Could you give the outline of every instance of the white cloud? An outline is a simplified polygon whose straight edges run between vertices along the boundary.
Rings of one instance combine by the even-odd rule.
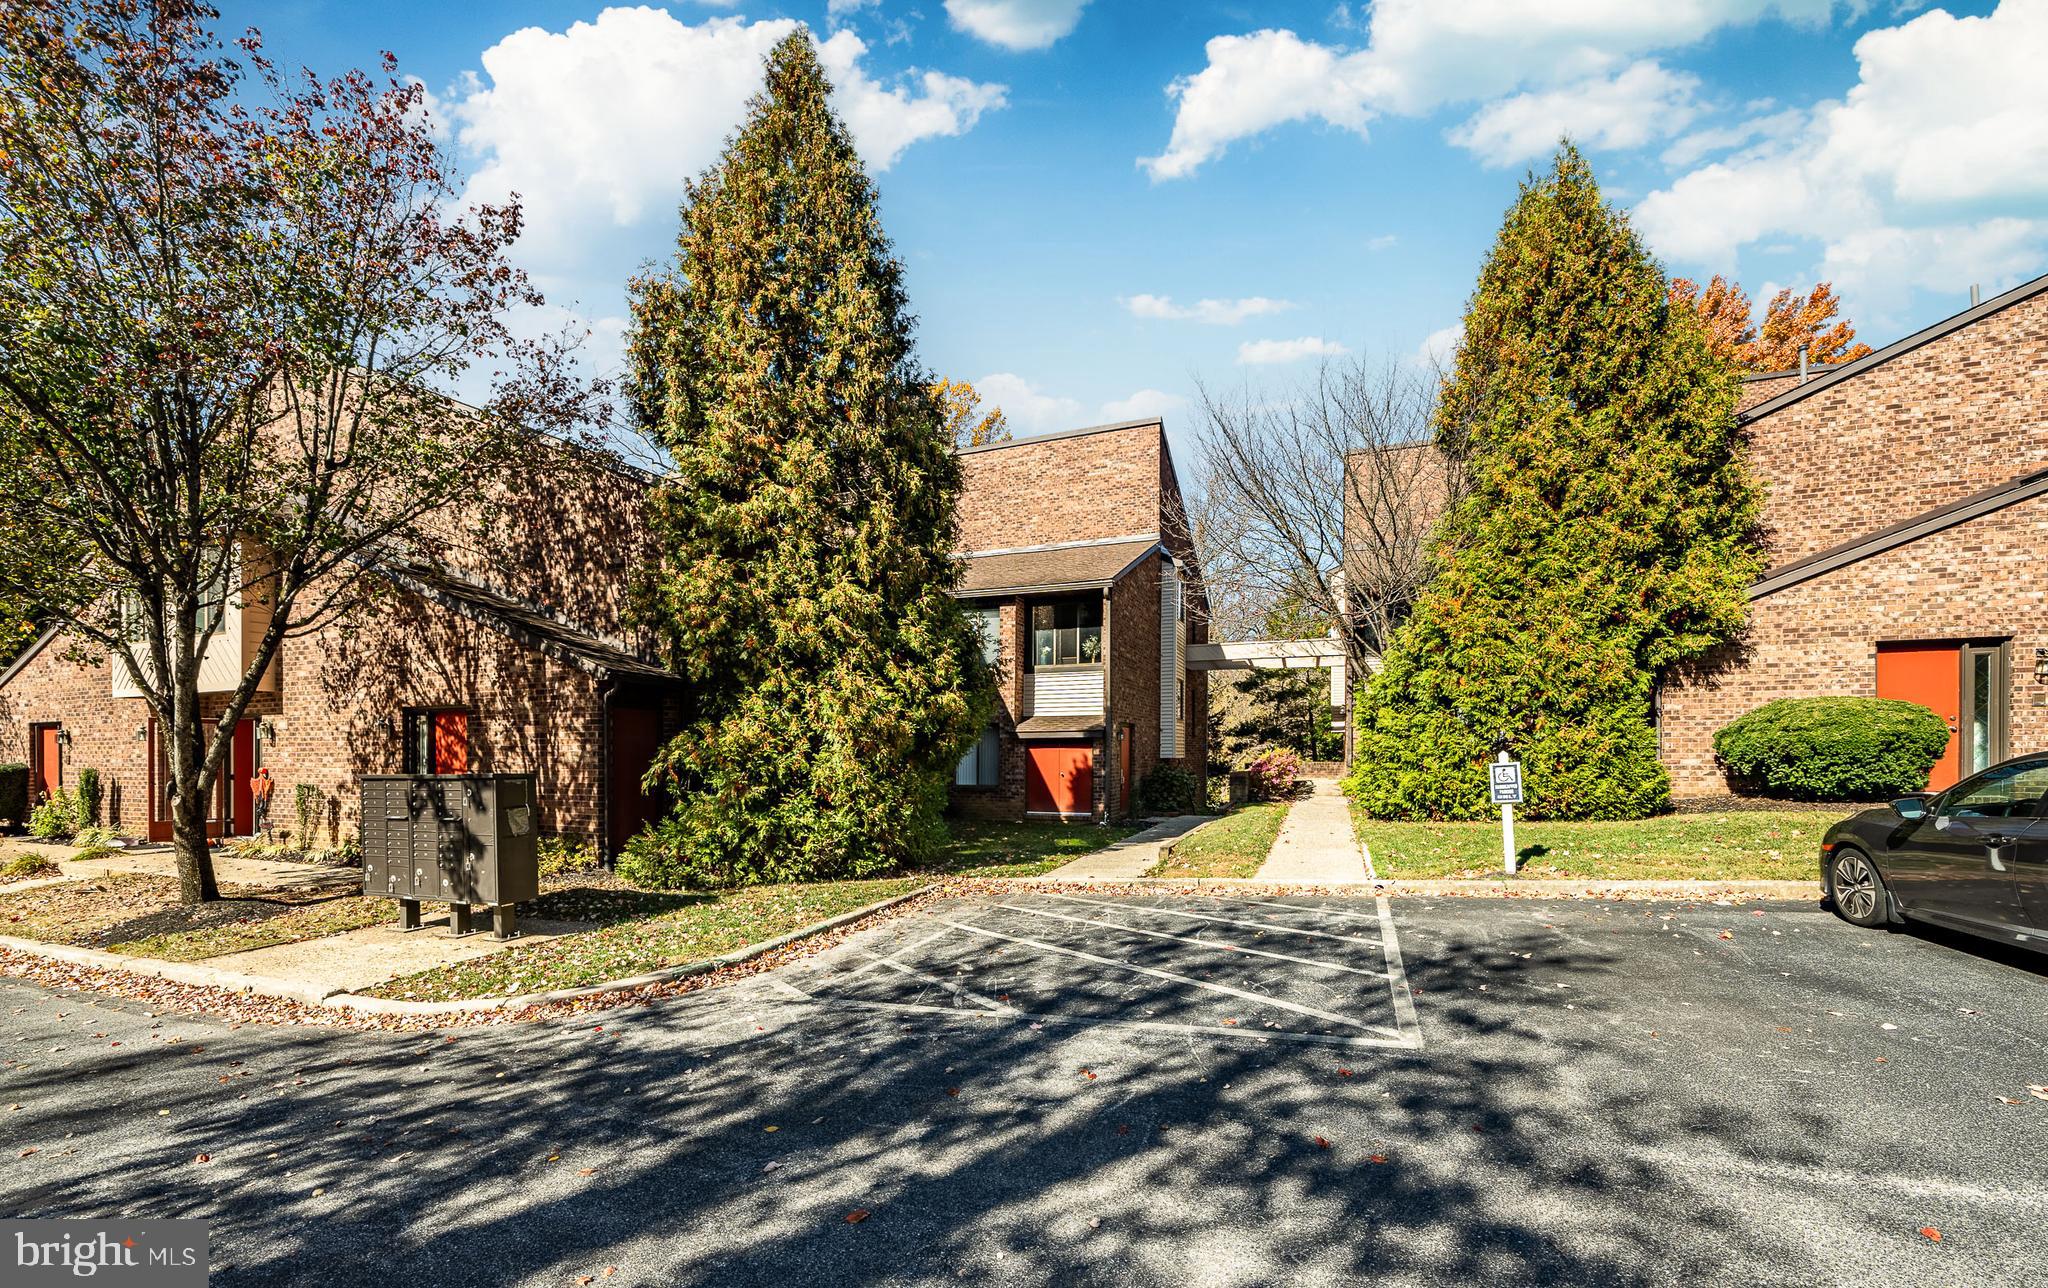
[[[518,249],[521,260],[544,271],[580,261],[590,243],[675,205],[685,179],[713,162],[761,81],[763,58],[797,23],[718,16],[692,26],[659,9],[609,8],[558,33],[530,26],[505,37],[481,55],[483,77],[468,76],[447,104],[461,145],[474,159],[467,196],[492,201],[515,191],[522,196],[528,227]],[[911,72],[903,84],[885,85],[864,67],[865,43],[842,31],[821,44],[820,57],[835,82],[835,99],[869,165],[884,170],[918,139],[962,132],[1003,102],[1004,89],[934,72]]]
[[[1024,436],[1080,427],[1086,422],[1085,409],[1077,400],[1048,394],[1035,388],[1022,376],[1007,372],[998,372],[983,376],[972,382],[984,405],[1001,409],[1014,432]]]
[[[1747,150],[1693,170],[1641,201],[1635,220],[1659,253],[1684,263],[1725,271],[1743,247],[1790,237],[1810,239],[1822,247],[1813,275],[1834,281],[1858,322],[1896,317],[1914,287],[1964,292],[1971,282],[2009,283],[2037,270],[2048,253],[2048,219],[1989,215],[1987,205],[2036,210],[2048,192],[2048,81],[2037,70],[2048,56],[2048,6],[2035,0],[2007,0],[1987,18],[1956,18],[1941,9],[1865,35],[1855,44],[1860,78],[1841,101],[1824,102],[1804,114],[1799,130],[1777,130]]]
[[[1320,337],[1311,336],[1285,340],[1270,339],[1245,342],[1239,346],[1236,361],[1242,365],[1269,365],[1289,363],[1312,357],[1330,357],[1341,356],[1349,352],[1346,345]]]
[[[1023,436],[1053,433],[1087,426],[1169,416],[1189,406],[1187,397],[1149,388],[1101,404],[1092,415],[1080,400],[1047,393],[1016,373],[1000,372],[986,375],[972,382],[985,407],[1001,409],[1014,433]]]
[[[1491,166],[1511,165],[1548,154],[1565,133],[1584,146],[1608,149],[1634,149],[1678,133],[1699,114],[1697,77],[1667,70],[1654,60],[1641,60],[1612,77],[1595,77],[1552,89],[1525,92],[1491,103],[1447,135],[1450,141],[1474,153]]]
[[[877,8],[881,0],[828,0],[827,5],[828,20],[839,22],[864,9]]]
[[[945,0],[945,8],[953,26],[985,41],[1013,51],[1025,51],[1046,48],[1073,30],[1089,0]]]
[[[1681,168],[1693,165],[1712,154],[1729,150],[1759,141],[1783,141],[1798,133],[1807,124],[1807,113],[1798,109],[1787,109],[1754,116],[1732,125],[1700,129],[1678,138],[1660,154],[1659,160],[1668,167]]]
[[[1369,251],[1377,252],[1391,248],[1398,243],[1399,238],[1397,234],[1388,233],[1374,236],[1367,240],[1366,246]]]
[[[1724,27],[1747,25],[1772,16],[1798,22],[1824,22],[1844,0],[1576,0],[1569,4],[1553,0],[1378,0],[1370,10],[1366,44],[1356,49],[1308,41],[1285,29],[1215,37],[1206,46],[1207,66],[1168,85],[1178,110],[1167,148],[1160,156],[1140,160],[1155,180],[1184,177],[1234,143],[1284,123],[1315,121],[1364,135],[1371,120],[1383,115],[1422,115],[1452,103],[1484,101],[1520,90],[1540,90],[1610,78],[1626,63],[1654,51],[1686,47]]]
[[[1411,358],[1415,364],[1424,368],[1448,369],[1455,358],[1457,348],[1462,339],[1462,323],[1435,330],[1425,337]]]
[[[1139,390],[1128,397],[1104,403],[1098,413],[1100,423],[1114,423],[1158,417],[1163,418],[1177,413],[1188,406],[1188,399],[1182,396],[1150,388]]]
[[[1204,299],[1191,306],[1176,305],[1168,296],[1141,294],[1125,298],[1122,302],[1130,313],[1140,318],[1195,321],[1212,325],[1237,325],[1250,318],[1278,313],[1295,307],[1291,301],[1261,297],[1248,297],[1232,300]]]

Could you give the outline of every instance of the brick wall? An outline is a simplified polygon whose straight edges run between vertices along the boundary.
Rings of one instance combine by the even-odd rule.
[[[355,834],[360,775],[400,771],[399,714],[406,707],[459,706],[470,710],[471,768],[477,772],[535,772],[539,779],[542,831],[595,834],[598,814],[599,703],[595,679],[469,619],[408,595],[394,594],[354,614],[346,626],[283,644],[279,693],[256,695],[247,716],[270,720],[276,740],[259,742],[258,757],[279,784],[272,825],[294,828],[296,786],[309,782],[321,792],[320,841],[327,844]],[[25,759],[28,725],[55,720],[73,737],[63,765],[64,787],[75,788],[78,768],[97,767],[105,784],[107,824],[130,836],[145,835],[148,819],[147,743],[135,736],[150,720],[141,698],[113,699],[106,662],[79,662],[60,638],[44,649],[0,693],[0,759]],[[206,695],[201,710],[210,715],[225,707],[225,695]]]
[[[1019,443],[961,454],[966,486],[960,506],[960,547],[967,551],[1015,548],[1122,536],[1159,530],[1164,429],[1153,422],[1095,433]]]
[[[1667,685],[1661,699],[1660,741],[1678,796],[1727,791],[1712,750],[1713,733],[1735,717],[1778,698],[1816,696],[1875,696],[1877,645],[1882,642],[2011,638],[2012,661],[2007,750],[2012,755],[2048,749],[2048,687],[2032,677],[2033,649],[2048,645],[2048,586],[2039,575],[2041,553],[2048,548],[2048,498],[2036,498],[1756,600],[1746,643],[1725,653],[1712,675],[1696,683]]]
[[[1790,374],[1776,373],[1761,377],[1744,377],[1739,386],[1737,412],[1744,412],[1799,385],[1799,375],[1795,372]]]
[[[1765,416],[1748,426],[1752,467],[1769,488],[1764,520],[1770,532],[1772,566],[1783,565],[2048,464],[2048,292],[2025,300]]]
[[[1112,761],[1118,756],[1115,739],[1126,723],[1131,727],[1131,783],[1117,783],[1109,801],[1110,817],[1123,817],[1132,811],[1135,787],[1160,761],[1160,722],[1161,574],[1164,560],[1156,555],[1124,578],[1110,592],[1109,609],[1110,705],[1108,723]],[[1121,768],[1113,763],[1106,777],[1116,778]]]

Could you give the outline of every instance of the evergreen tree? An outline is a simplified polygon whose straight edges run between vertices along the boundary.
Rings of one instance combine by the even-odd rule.
[[[1670,305],[1668,283],[1622,214],[1604,203],[1587,162],[1566,142],[1548,174],[1525,181],[1469,300],[1462,344],[1438,412],[1438,441],[1465,461],[1471,489],[1437,530],[1432,581],[1358,701],[1352,794],[1377,817],[1476,818],[1489,812],[1483,763],[1502,742],[1524,761],[1529,813],[1552,818],[1638,818],[1668,805],[1669,781],[1657,758],[1651,706],[1657,677],[1698,662],[1744,626],[1747,588],[1762,568],[1755,532],[1760,498],[1746,471],[1735,416],[1735,372],[1715,358],[1695,311]]]
[[[662,560],[637,592],[636,611],[689,682],[686,728],[661,754],[653,771],[678,801],[675,813],[627,856],[634,875],[673,883],[709,884],[867,874],[926,856],[945,839],[940,817],[949,774],[992,710],[993,686],[973,632],[951,595],[959,472],[931,377],[917,364],[899,266],[879,223],[875,192],[839,119],[809,35],[799,29],[770,53],[765,86],[719,161],[687,188],[674,270],[634,284],[632,352],[640,417],[676,465],[650,506]]]

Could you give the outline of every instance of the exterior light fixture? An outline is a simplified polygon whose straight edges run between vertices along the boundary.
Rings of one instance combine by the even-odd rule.
[[[2036,647],[2035,652],[2034,672],[2037,680],[2048,683],[2048,647]]]
[[[139,743],[147,741],[148,733],[147,725],[138,725],[134,734],[134,740]]]
[[[59,729],[55,736],[56,743],[61,747],[68,748],[72,745],[72,737],[71,732],[67,729]]]
[[[275,744],[278,734],[278,729],[275,720],[265,718],[258,723],[258,733],[263,742]]]

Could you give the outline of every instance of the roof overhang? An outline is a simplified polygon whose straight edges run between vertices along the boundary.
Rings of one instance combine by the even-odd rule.
[[[1149,558],[1167,550],[1155,534],[1127,539],[1070,543],[1040,547],[969,553],[960,557],[963,563],[962,580],[952,593],[965,599],[1102,590],[1115,584]]]
[[[1101,734],[1105,728],[1105,717],[1098,714],[1073,716],[1033,716],[1019,723],[1016,728],[1016,736],[1022,740],[1040,740],[1084,737]]]

